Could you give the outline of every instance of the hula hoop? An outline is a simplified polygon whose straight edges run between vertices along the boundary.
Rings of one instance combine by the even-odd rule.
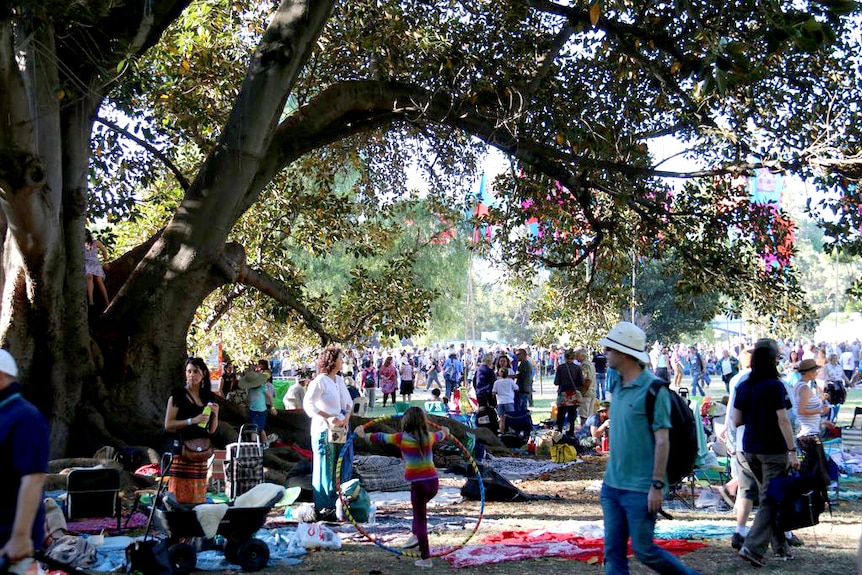
[[[341,473],[344,455],[356,437],[355,430],[350,432],[344,445],[339,452],[335,470],[336,488],[339,497],[342,502],[345,515],[360,534],[373,544],[389,552],[401,556],[421,558],[420,554],[415,551],[390,547],[378,541],[376,537],[364,530],[356,521],[350,512],[348,500],[341,490]],[[480,508],[478,517],[473,528],[464,540],[453,546],[445,548],[441,551],[430,554],[429,557],[441,557],[452,553],[463,547],[466,543],[470,541],[477,531],[481,523],[484,514],[485,496],[484,486],[478,464],[464,445],[456,438],[450,434],[448,438],[457,445],[468,459],[470,465],[476,474],[478,481],[480,496]],[[384,421],[401,419],[401,415],[393,415],[376,418],[359,427],[366,428]],[[439,430],[443,427],[428,420],[428,425]]]

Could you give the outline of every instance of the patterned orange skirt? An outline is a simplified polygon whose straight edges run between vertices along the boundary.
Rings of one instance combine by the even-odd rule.
[[[188,460],[181,456],[174,456],[169,475],[168,489],[176,498],[179,503],[195,504],[204,503],[206,499],[207,477],[207,461],[193,462]]]

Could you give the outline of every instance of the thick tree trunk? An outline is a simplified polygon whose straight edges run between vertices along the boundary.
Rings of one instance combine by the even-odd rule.
[[[229,231],[261,190],[252,185],[284,108],[285,100],[334,6],[334,1],[283,0],[266,32],[217,149],[206,161],[171,222],[143,250],[135,250],[117,271],[123,278],[108,286],[115,297],[104,316],[86,309],[82,251],[86,211],[89,146],[93,118],[110,84],[102,75],[119,61],[148,48],[187,4],[185,0],[161,0],[140,14],[104,6],[87,13],[88,17],[112,26],[98,27],[107,37],[89,38],[86,27],[65,29],[59,47],[50,19],[30,19],[29,12],[0,11],[0,198],[3,259],[0,340],[18,360],[26,394],[48,416],[52,429],[52,455],[89,454],[103,443],[159,445],[169,389],[182,383],[187,333],[196,310],[208,293],[227,282],[236,280],[245,257],[240,247],[225,244]],[[105,45],[91,47],[96,59],[82,58],[80,36]]]

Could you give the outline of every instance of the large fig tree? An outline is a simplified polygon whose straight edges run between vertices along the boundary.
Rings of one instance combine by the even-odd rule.
[[[173,0],[10,0],[0,4],[0,202],[4,227],[0,337],[20,361],[27,392],[51,418],[55,453],[88,449],[108,437],[149,441],[158,434],[167,391],[176,381],[194,313],[209,294],[233,285],[262,291],[325,341],[392,327],[404,306],[385,308],[400,292],[384,292],[379,305],[333,318],[325,304],[307,299],[302,276],[265,269],[231,234],[260,198],[286,198],[284,235],[318,229],[316,251],[349,241],[353,251],[374,250],[377,236],[343,238],[338,216],[346,198],[359,225],[406,193],[405,169],[413,163],[426,174],[430,197],[442,207],[458,205],[483,144],[496,147],[512,159],[512,170],[494,182],[498,199],[482,224],[492,223],[504,257],[516,277],[526,277],[538,266],[554,270],[561,303],[575,296],[619,297],[618,285],[634,259],[672,253],[680,291],[718,290],[781,317],[801,310],[792,267],[792,232],[781,213],[770,206],[752,206],[742,181],[757,168],[797,173],[839,188],[857,179],[859,82],[855,3],[710,0],[571,2],[539,0],[355,0],[209,1]],[[135,202],[166,186],[180,192],[176,206],[158,229],[109,264],[110,301],[108,308],[89,313],[84,295],[82,243],[87,216],[136,217]],[[705,169],[694,173],[665,172],[649,154],[648,141],[671,135],[688,144]],[[429,243],[445,232],[450,220],[443,216],[416,241]],[[347,197],[333,182],[347,172],[355,172]],[[357,272],[350,289],[354,296],[370,284]],[[410,272],[393,260],[393,274]]]

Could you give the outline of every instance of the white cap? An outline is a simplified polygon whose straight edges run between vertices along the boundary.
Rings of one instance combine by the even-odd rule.
[[[7,374],[12,377],[18,377],[18,371],[16,363],[13,357],[8,351],[0,349],[0,372]]]

